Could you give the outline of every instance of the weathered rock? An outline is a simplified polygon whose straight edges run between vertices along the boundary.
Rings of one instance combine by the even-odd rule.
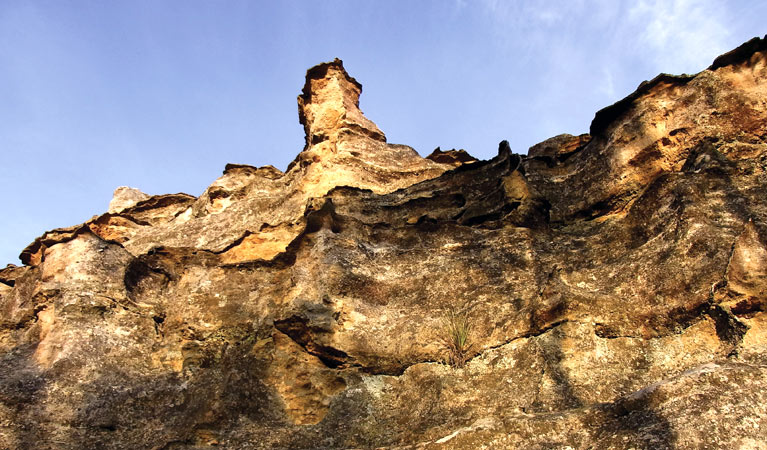
[[[477,159],[471,156],[469,153],[462,149],[458,150],[452,149],[453,150],[443,151],[438,146],[433,152],[426,157],[426,159],[445,164],[450,164],[456,167],[468,163],[472,163],[477,161]]]
[[[145,197],[129,190],[119,191],[108,212],[77,226],[45,232],[21,253],[25,266],[0,269],[0,448],[374,448],[759,448],[767,446],[767,314],[767,82],[767,39],[757,39],[717,59],[709,69],[690,77],[658,76],[622,101],[597,113],[589,135],[561,135],[532,147],[528,156],[512,154],[504,140],[495,159],[478,162],[462,151],[436,151],[425,159],[407,146],[388,144],[383,133],[359,111],[360,87],[338,60],[311,68],[298,103],[307,145],[287,170],[233,164],[198,198],[182,194]],[[463,368],[446,365],[445,311],[468,316],[470,345]]]
[[[578,151],[590,141],[591,136],[587,134],[583,134],[578,136],[573,136],[569,134],[563,134],[548,139],[531,147],[528,151],[528,156],[533,157],[547,157],[553,160],[564,160],[570,155]]]
[[[110,213],[117,213],[135,205],[141,201],[148,199],[150,196],[135,188],[124,186],[120,186],[114,192],[113,197],[109,204],[108,211]]]
[[[767,254],[767,248],[760,237],[752,220],[749,220],[743,231],[735,242],[727,270],[726,281],[727,293],[730,298],[728,303],[735,313],[742,314],[767,310]]]

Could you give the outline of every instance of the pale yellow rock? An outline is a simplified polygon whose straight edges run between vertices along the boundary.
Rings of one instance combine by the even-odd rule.
[[[141,201],[148,199],[150,196],[137,189],[126,186],[122,186],[115,189],[112,200],[109,202],[108,213],[117,213],[135,205]]]

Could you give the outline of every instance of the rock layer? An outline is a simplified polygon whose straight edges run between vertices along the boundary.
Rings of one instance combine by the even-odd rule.
[[[561,135],[534,146],[527,156],[512,154],[504,141],[494,159],[479,162],[462,151],[436,152],[424,159],[409,147],[387,143],[384,133],[359,110],[361,87],[337,60],[310,68],[298,105],[307,145],[286,171],[233,164],[198,198],[182,194],[151,196],[120,187],[107,213],[76,226],[47,232],[21,252],[23,266],[0,269],[0,448],[352,448],[367,447],[482,448],[756,448],[767,446],[767,365],[767,201],[767,39],[756,39],[717,59],[709,69],[690,77],[661,76],[642,84],[634,94],[597,114],[588,136]],[[466,315],[470,324],[468,362],[462,369],[445,363],[445,311]]]

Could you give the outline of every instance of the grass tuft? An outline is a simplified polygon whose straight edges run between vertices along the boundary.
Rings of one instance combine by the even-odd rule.
[[[451,307],[445,313],[442,319],[441,339],[446,348],[448,359],[448,363],[452,366],[458,368],[462,368],[470,358],[472,344],[470,340],[470,334],[471,328],[468,313],[457,311]]]

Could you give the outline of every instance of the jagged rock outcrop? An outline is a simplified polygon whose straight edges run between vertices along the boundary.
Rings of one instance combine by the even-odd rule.
[[[108,213],[119,213],[133,206],[142,201],[149,199],[150,196],[137,189],[124,186],[122,186],[117,188],[114,192],[112,200],[110,202],[108,209]]]
[[[658,76],[625,99],[597,113],[589,134],[558,136],[533,147],[527,156],[512,154],[504,141],[494,159],[479,162],[462,151],[436,151],[424,159],[409,147],[387,143],[384,134],[358,110],[361,85],[346,73],[340,60],[311,68],[298,103],[307,145],[286,171],[232,164],[199,198],[181,194],[154,196],[120,187],[107,213],[74,227],[49,231],[21,252],[23,266],[0,269],[0,448],[371,448],[759,448],[767,446],[767,200],[767,38],[749,41],[695,76]],[[444,311],[464,313],[471,324],[469,361],[461,368],[445,364]]]

